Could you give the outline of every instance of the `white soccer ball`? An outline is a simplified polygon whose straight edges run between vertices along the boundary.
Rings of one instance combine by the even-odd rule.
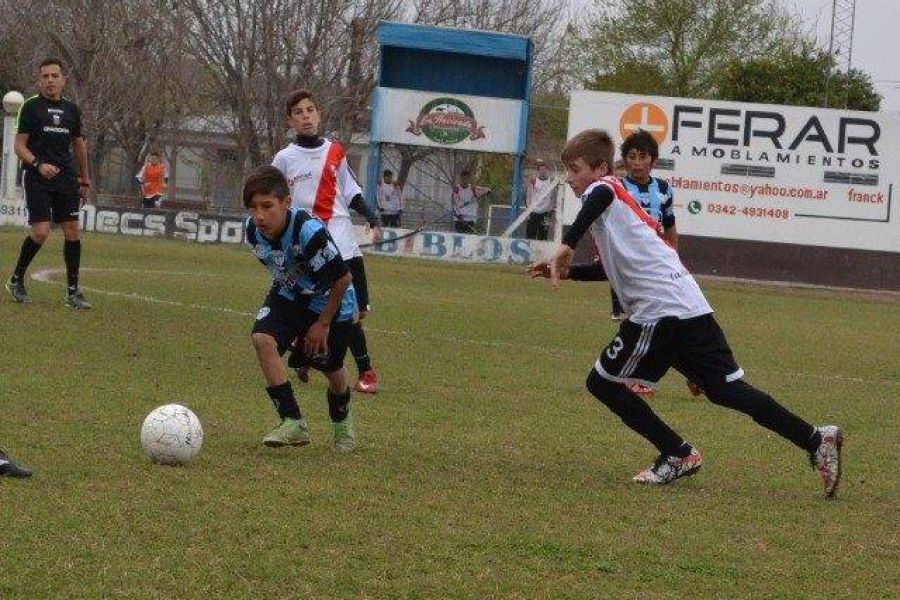
[[[199,453],[203,440],[203,431],[200,421],[190,409],[178,404],[167,404],[154,409],[144,420],[141,431],[141,444],[147,455],[155,462],[167,465],[179,465],[188,463]]]

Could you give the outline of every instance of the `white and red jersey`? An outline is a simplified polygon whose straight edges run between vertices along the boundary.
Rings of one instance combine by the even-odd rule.
[[[529,181],[526,190],[526,202],[528,207],[532,209],[532,213],[539,214],[543,214],[555,210],[556,204],[558,180],[555,176],[548,176],[546,180],[536,177]]]
[[[361,255],[350,216],[350,203],[354,197],[363,192],[347,162],[345,151],[340,143],[325,138],[322,144],[315,148],[308,148],[292,143],[277,153],[271,163],[285,175],[291,191],[292,205],[307,209],[327,224],[329,230],[344,260]]]
[[[614,199],[591,225],[590,230],[606,274],[631,320],[636,323],[654,322],[664,317],[691,318],[713,312],[695,280],[679,259],[677,252],[658,236],[659,224],[644,212],[615,177],[605,177],[587,187],[582,197],[583,202],[597,187],[604,186],[612,191]]]

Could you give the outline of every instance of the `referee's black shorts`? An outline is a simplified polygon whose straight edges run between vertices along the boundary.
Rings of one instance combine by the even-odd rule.
[[[29,224],[52,221],[56,224],[79,220],[80,212],[80,199],[76,182],[71,185],[48,186],[42,182],[35,182],[34,178],[42,176],[26,170],[23,180],[23,186],[28,215]]]

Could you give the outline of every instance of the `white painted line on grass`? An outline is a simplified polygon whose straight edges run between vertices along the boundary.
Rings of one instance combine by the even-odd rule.
[[[447,335],[414,335],[410,332],[389,330],[366,326],[367,331],[410,338],[415,337],[471,345],[496,348],[504,348],[542,352],[556,357],[575,356],[576,353],[568,349],[545,346],[532,346],[499,341],[470,339]],[[132,292],[111,291],[93,287],[81,286],[84,290],[99,294],[156,304],[237,315],[244,317],[253,317],[255,313],[211,305],[184,302],[158,298]],[[782,372],[793,377],[829,381],[842,381],[856,383],[872,383],[872,381],[857,377],[838,375],[816,374],[797,372]],[[195,272],[155,271],[121,268],[94,268],[81,270],[95,272],[131,272],[143,274],[151,274],[177,276],[197,276]],[[32,274],[31,278],[36,281],[49,284],[64,285],[64,282],[54,280],[54,276],[65,275],[65,269],[43,269]],[[874,382],[891,385],[900,386],[900,381],[889,379],[881,379]]]

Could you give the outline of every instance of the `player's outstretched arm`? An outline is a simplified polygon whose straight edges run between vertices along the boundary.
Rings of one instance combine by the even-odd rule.
[[[551,284],[558,288],[560,280],[568,277],[569,272],[574,254],[574,249],[570,246],[566,244],[561,244],[553,258],[551,259],[549,267]]]

